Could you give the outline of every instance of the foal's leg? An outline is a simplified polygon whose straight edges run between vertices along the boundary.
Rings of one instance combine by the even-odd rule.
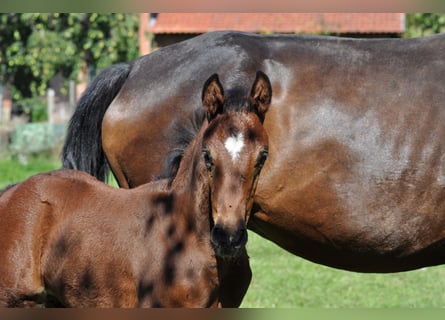
[[[11,264],[0,260],[0,263],[4,263],[0,268],[0,277],[2,278],[0,281],[0,307],[37,307],[42,306],[45,302],[45,293],[44,288],[40,281],[30,269],[33,267],[27,268],[21,265],[17,265],[11,268]]]
[[[17,308],[44,308],[49,306],[52,307],[64,307],[61,303],[56,300],[52,299],[48,299],[48,297],[45,291],[43,291],[40,293],[32,295],[23,295],[7,290],[8,292],[0,298],[0,307]],[[49,300],[51,302],[48,304]]]
[[[39,229],[34,227],[40,214],[45,211],[39,211],[40,207],[36,205],[33,209],[36,214],[30,214],[22,208],[24,200],[16,201],[13,197],[13,191],[4,194],[0,201],[0,233],[2,237],[0,244],[0,306],[7,307],[19,307],[32,306],[34,303],[39,304],[42,299],[44,288],[40,274],[40,251],[39,244],[35,236]],[[32,201],[29,195],[26,199]]]
[[[133,308],[138,306],[136,284],[133,275],[128,270],[118,269],[111,265],[105,265],[96,260],[87,273],[84,268],[73,265],[74,260],[68,262],[60,276],[51,279],[47,286],[54,290],[57,297],[64,301],[66,307],[83,308]]]

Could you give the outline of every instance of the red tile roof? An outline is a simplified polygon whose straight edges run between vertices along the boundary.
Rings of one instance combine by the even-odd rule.
[[[219,30],[235,30],[252,32],[298,33],[402,33],[404,30],[404,13],[159,13],[154,24],[147,30],[156,34],[175,33],[202,33]]]

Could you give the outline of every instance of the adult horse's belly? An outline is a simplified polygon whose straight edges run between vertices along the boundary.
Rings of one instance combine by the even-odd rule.
[[[437,105],[424,109],[422,113],[416,112],[415,107],[396,110],[399,114],[398,120],[386,110],[368,109],[361,112],[349,112],[346,105],[341,106],[325,101],[313,101],[312,108],[291,113],[271,111],[265,124],[270,140],[269,158],[261,175],[255,199],[256,204],[248,227],[273,241],[290,252],[321,264],[343,269],[365,272],[387,272],[408,270],[424,266],[445,263],[445,251],[443,247],[445,232],[445,111]]]

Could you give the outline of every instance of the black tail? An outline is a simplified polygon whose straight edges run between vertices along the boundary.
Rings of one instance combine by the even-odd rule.
[[[63,168],[75,169],[84,171],[94,176],[101,181],[106,181],[108,176],[109,168],[105,155],[102,148],[101,133],[101,126],[104,115],[108,107],[118,93],[127,78],[131,68],[131,63],[120,63],[112,66],[102,71],[89,85],[81,97],[69,124],[67,135],[61,157]]]

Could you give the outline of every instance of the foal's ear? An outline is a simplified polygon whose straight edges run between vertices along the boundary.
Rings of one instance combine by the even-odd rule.
[[[207,119],[209,122],[217,115],[223,112],[224,96],[224,91],[217,74],[213,74],[205,83],[203,88],[202,97],[202,101],[204,109],[206,113]]]
[[[256,77],[253,84],[250,97],[251,101],[251,105],[253,109],[257,114],[260,117],[261,121],[264,121],[264,117],[270,105],[272,96],[272,90],[271,86],[270,81],[266,74],[261,71],[257,71]]]

